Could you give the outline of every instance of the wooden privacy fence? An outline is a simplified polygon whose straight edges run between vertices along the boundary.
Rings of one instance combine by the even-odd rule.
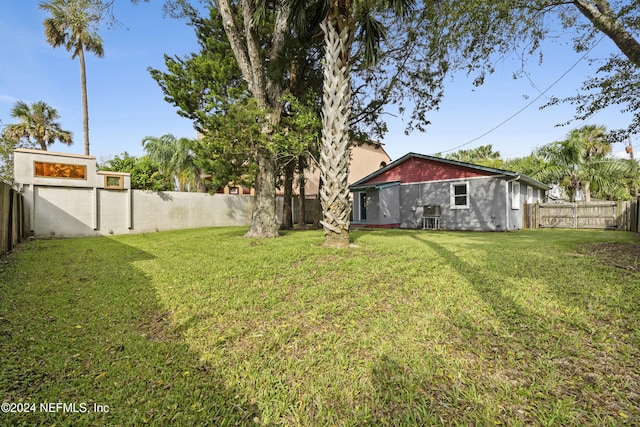
[[[305,196],[305,219],[307,224],[313,224],[319,219],[321,219],[322,212],[319,197],[315,196]],[[300,214],[300,196],[296,195],[292,197],[292,210],[293,224],[297,224],[299,222]],[[276,210],[279,221],[283,222],[283,214],[284,198],[281,196],[276,196]]]
[[[539,203],[527,205],[524,211],[525,216],[524,223],[526,228],[563,228],[586,229],[604,229],[621,230],[638,232],[638,202],[619,201],[614,202],[570,203]]]
[[[23,226],[23,202],[21,194],[14,190],[8,185],[4,183],[0,183],[0,255],[1,255],[13,249],[15,245],[21,241]]]

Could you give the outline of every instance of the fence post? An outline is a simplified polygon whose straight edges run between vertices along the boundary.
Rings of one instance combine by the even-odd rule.
[[[16,219],[14,216],[14,193],[13,189],[9,189],[9,194],[8,219],[7,228],[7,247],[8,251],[12,250],[14,246],[14,238],[13,234],[14,228],[14,222]]]
[[[22,240],[23,212],[24,206],[22,202],[22,195],[7,184],[0,182],[0,255],[10,251]]]
[[[624,213],[623,208],[622,201],[617,201],[616,206],[616,229],[619,230],[624,230]]]
[[[11,226],[11,223],[9,219],[10,215],[9,207],[10,203],[10,187],[4,183],[0,183],[0,254],[4,253],[9,251],[9,247],[8,230]]]

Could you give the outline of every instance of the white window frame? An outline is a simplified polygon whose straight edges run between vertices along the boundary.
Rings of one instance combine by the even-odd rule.
[[[450,209],[469,209],[470,196],[469,191],[469,181],[465,181],[461,182],[450,182]],[[456,205],[455,201],[457,197],[461,197],[464,195],[455,195],[455,187],[465,186],[465,192],[464,196],[466,199],[466,204],[462,205]]]
[[[511,208],[514,210],[519,210],[520,208],[520,183],[516,181],[514,181],[513,183],[512,181]]]
[[[531,202],[532,204],[534,199],[533,196],[533,187],[529,186],[527,188],[527,203],[531,204]]]

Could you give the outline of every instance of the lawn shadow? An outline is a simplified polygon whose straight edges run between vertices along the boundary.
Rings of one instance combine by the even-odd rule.
[[[514,317],[526,317],[527,315],[521,306],[510,297],[504,295],[502,284],[496,281],[495,278],[488,275],[466,262],[443,246],[429,239],[421,239],[413,234],[409,234],[411,238],[421,243],[426,245],[436,253],[463,277],[469,281],[478,294],[486,303],[490,305],[494,313],[503,321],[507,324],[511,323]]]
[[[569,317],[577,308],[584,308],[587,301],[575,298],[575,290],[552,283],[544,283],[555,301],[541,301],[551,305],[541,310],[516,300],[507,294],[515,284],[514,277],[488,273],[480,266],[473,266],[441,244],[429,239],[422,239],[411,233],[411,238],[429,247],[461,276],[465,278],[481,299],[490,309],[490,314],[500,321],[498,328],[479,325],[475,319],[452,311],[451,316],[463,336],[463,349],[479,357],[480,363],[491,362],[489,366],[512,386],[527,390],[522,396],[535,390],[541,413],[536,416],[539,420],[548,415],[543,411],[551,411],[563,402],[571,402],[571,410],[566,412],[567,422],[580,424],[589,423],[587,414],[611,420],[623,420],[630,415],[639,417],[640,375],[636,365],[628,363],[629,349],[620,348],[625,355],[618,355],[612,342],[586,330],[585,326],[596,321],[588,316],[577,321]],[[621,367],[612,370],[612,363]],[[618,329],[607,327],[609,333]],[[530,278],[537,279],[533,270]],[[637,355],[637,348],[629,352]]]
[[[4,414],[2,424],[12,425],[247,425],[260,418],[259,409],[237,389],[228,386],[224,378],[192,351],[172,322],[172,315],[159,301],[150,278],[134,266],[135,262],[154,259],[149,253],[112,238],[101,238],[37,241],[25,244],[14,254],[0,275],[0,319],[7,321],[7,333],[0,335],[0,357],[3,367],[0,373],[0,393],[4,402],[11,404],[30,402],[35,404],[35,410]],[[55,406],[45,412],[40,405],[47,402],[60,402],[68,406]]]

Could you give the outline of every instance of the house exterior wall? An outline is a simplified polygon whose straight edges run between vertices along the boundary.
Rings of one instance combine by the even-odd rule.
[[[366,208],[367,216],[366,223],[381,224],[380,201],[380,191],[367,191],[366,194],[367,204]]]
[[[457,180],[403,184],[400,191],[400,212],[402,228],[422,228],[423,205],[436,205],[441,207],[440,228],[451,230],[469,230],[496,231],[503,230],[505,226],[505,203],[503,179],[488,177]],[[469,207],[464,209],[451,209],[451,183],[468,183],[468,189]]]
[[[398,209],[400,198],[400,185],[395,185],[377,190],[371,190],[364,192],[358,192],[354,193],[353,201],[352,222],[355,226],[361,225],[374,224],[377,226],[399,226],[401,221],[400,209]],[[361,194],[366,194],[366,220],[361,220],[362,207],[361,202]]]
[[[400,210],[397,208],[400,204],[400,185],[395,185],[393,186],[384,188],[379,191],[380,196],[378,202],[378,207],[380,223],[385,225],[392,224],[399,225],[401,222]]]

